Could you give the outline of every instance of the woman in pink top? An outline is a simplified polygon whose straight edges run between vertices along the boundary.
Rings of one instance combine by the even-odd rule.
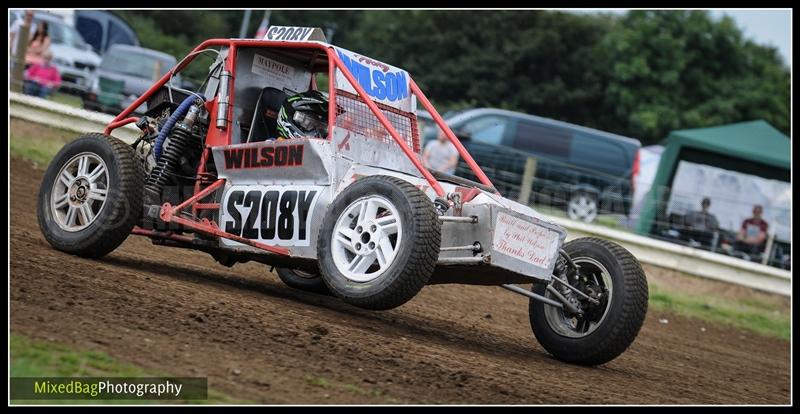
[[[25,62],[26,60],[26,66],[44,62],[43,61],[45,53],[50,51],[51,40],[49,34],[47,22],[40,21],[37,26],[36,30],[29,42],[26,53]]]
[[[61,77],[57,68],[51,64],[52,54],[49,50],[43,54],[43,63],[32,64],[27,70],[25,77],[24,93],[35,96],[46,98],[61,85]]]

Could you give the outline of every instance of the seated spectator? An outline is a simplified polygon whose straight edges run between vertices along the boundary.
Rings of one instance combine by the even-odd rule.
[[[701,211],[693,211],[687,214],[684,219],[687,227],[694,230],[701,230],[713,232],[718,230],[719,226],[716,217],[708,211],[710,206],[710,199],[707,197],[701,201]]]
[[[700,211],[693,211],[685,215],[684,220],[686,230],[685,233],[691,239],[697,242],[707,245],[711,245],[713,240],[714,234],[719,228],[718,222],[715,216],[708,211],[710,206],[710,199],[707,197],[702,199]]]
[[[763,208],[760,204],[753,207],[753,217],[744,220],[736,237],[735,250],[741,251],[751,256],[756,255],[762,252],[765,246],[765,242],[767,237],[768,223],[762,219]]]
[[[52,58],[52,53],[48,51],[43,54],[43,62],[31,65],[26,71],[24,89],[25,94],[46,98],[60,86],[61,82],[61,77],[57,68],[51,64]]]

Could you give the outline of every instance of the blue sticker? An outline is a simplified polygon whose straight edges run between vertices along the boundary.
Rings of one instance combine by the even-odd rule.
[[[395,72],[389,71],[385,72],[378,68],[373,69],[352,59],[341,51],[337,50],[338,55],[348,69],[368,95],[379,100],[387,100],[391,102],[408,98],[409,94],[407,78],[405,72],[401,70]]]

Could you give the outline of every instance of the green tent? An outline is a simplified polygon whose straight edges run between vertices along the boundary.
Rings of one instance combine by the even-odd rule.
[[[655,221],[664,221],[665,217],[659,217],[659,211],[663,212],[669,193],[679,162],[683,160],[695,163],[708,165],[724,169],[781,181],[789,182],[791,155],[789,138],[763,120],[759,120],[714,127],[672,131],[663,142],[665,146],[652,187],[647,195],[640,216],[636,232],[643,234],[653,233]]]

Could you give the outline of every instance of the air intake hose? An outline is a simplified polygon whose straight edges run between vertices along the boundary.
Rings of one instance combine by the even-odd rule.
[[[154,151],[155,160],[158,161],[162,154],[162,149],[164,141],[171,131],[176,122],[183,117],[194,102],[197,96],[201,97],[204,102],[206,98],[202,95],[191,95],[182,101],[182,102],[179,106],[171,115],[160,130],[155,142]]]

